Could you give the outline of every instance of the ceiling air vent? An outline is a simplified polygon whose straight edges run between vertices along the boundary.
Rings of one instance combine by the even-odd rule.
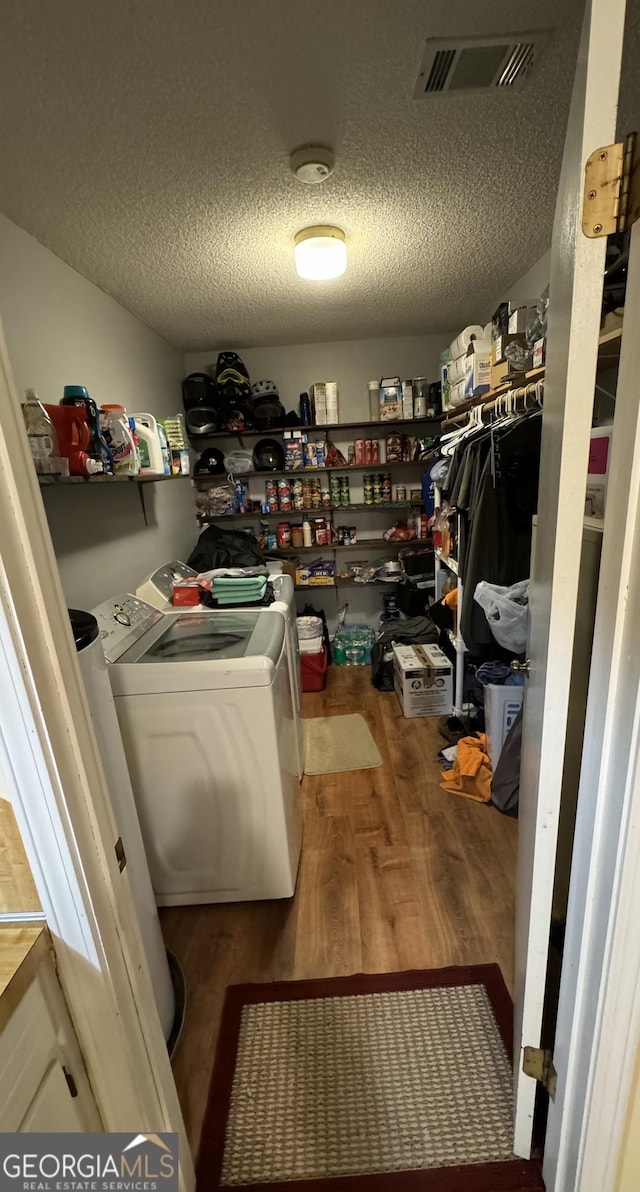
[[[550,37],[550,31],[468,39],[428,39],[412,97],[419,99],[438,93],[508,90],[524,83]]]

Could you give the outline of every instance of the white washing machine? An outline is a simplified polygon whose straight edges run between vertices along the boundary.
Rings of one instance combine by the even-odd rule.
[[[302,692],[299,642],[297,628],[297,613],[294,582],[289,575],[270,571],[269,577],[276,599],[266,610],[280,613],[286,620],[286,649],[292,696],[293,720],[290,731],[293,741],[298,775],[301,780],[304,772],[305,749],[304,724],[301,713]],[[173,583],[177,579],[194,579],[198,573],[187,565],[177,560],[165,564],[150,575],[136,590],[136,596],[163,612],[176,612],[171,600]]]
[[[285,654],[285,622],[283,616],[260,610],[181,612],[164,613],[127,594],[94,609],[99,626],[156,898],[160,906],[290,897],[294,894],[301,841],[301,808],[298,781],[286,744],[287,722],[292,720],[291,694]]]
[[[90,713],[109,789],[116,825],[122,839],[127,859],[127,870],[138,915],[139,925],[165,1039],[174,1041],[180,1024],[176,1019],[176,1001],[168,958],[162,935],[142,836],[104,655],[99,636],[99,628],[96,618],[87,612],[71,609],[69,613]]]

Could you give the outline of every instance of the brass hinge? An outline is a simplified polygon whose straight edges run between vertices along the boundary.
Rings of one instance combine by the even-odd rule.
[[[72,1098],[78,1098],[78,1089],[73,1075],[63,1065],[63,1072]]]
[[[126,866],[127,862],[124,846],[121,837],[119,837],[115,844],[114,848],[120,872],[122,872]]]
[[[553,1101],[555,1098],[557,1083],[557,1073],[553,1064],[551,1051],[525,1046],[523,1054],[523,1070],[525,1074],[540,1082],[547,1091]]]
[[[640,216],[640,167],[638,137],[634,131],[626,137],[625,141],[602,147],[594,151],[588,159],[585,168],[585,184],[583,200],[582,228],[585,235],[591,239],[629,230]]]

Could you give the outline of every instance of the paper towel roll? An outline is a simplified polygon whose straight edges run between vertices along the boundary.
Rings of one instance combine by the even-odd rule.
[[[452,360],[455,360],[466,353],[471,341],[476,338],[482,339],[484,335],[483,327],[479,325],[470,325],[462,330],[450,346]]]
[[[467,400],[465,393],[465,381],[464,378],[451,385],[451,401],[452,405],[457,405],[461,404]]]
[[[491,344],[492,340],[492,322],[489,322],[484,328],[483,335],[483,339]]]
[[[451,384],[465,378],[466,358],[466,354],[450,362],[449,369],[449,373]]]

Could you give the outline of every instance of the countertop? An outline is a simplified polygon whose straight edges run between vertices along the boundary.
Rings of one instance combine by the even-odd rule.
[[[26,991],[34,976],[37,968],[49,951],[51,946],[48,931],[44,923],[35,923],[26,925],[0,924],[0,1031],[4,1027]]]

